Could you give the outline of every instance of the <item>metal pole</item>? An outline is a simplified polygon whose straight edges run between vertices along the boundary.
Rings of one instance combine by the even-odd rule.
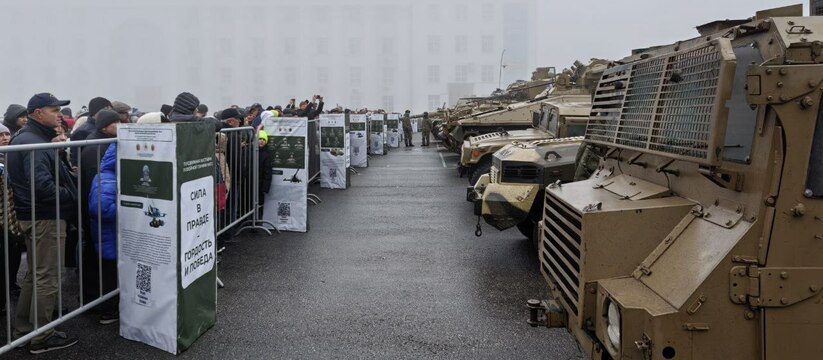
[[[504,48],[501,54],[500,65],[499,70],[498,85],[498,89],[501,89],[502,83],[502,71],[504,66],[503,63],[503,57],[506,51]]]

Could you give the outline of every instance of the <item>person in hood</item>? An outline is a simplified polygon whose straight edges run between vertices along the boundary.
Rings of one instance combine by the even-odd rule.
[[[199,99],[194,95],[188,92],[184,92],[176,96],[169,118],[172,122],[196,122],[201,119],[195,114],[195,111],[200,104]]]
[[[99,284],[100,272],[98,264],[98,258],[92,243],[96,243],[91,235],[96,235],[96,228],[91,225],[91,219],[85,210],[80,215],[80,225],[83,230],[84,237],[80,249],[83,253],[83,294],[85,299],[95,299],[105,294],[100,292]],[[111,144],[83,146],[80,157],[80,197],[81,209],[89,209],[88,201],[94,180],[99,171],[101,161]],[[117,137],[117,126],[120,120],[119,114],[112,110],[103,110],[97,113],[95,123],[96,127],[95,132],[88,136],[87,140],[111,139]],[[102,313],[111,312],[109,308]],[[107,276],[104,269],[104,278]]]
[[[82,141],[87,139],[96,129],[96,115],[102,110],[112,110],[112,104],[108,99],[101,97],[97,97],[90,100],[89,105],[89,112],[85,122],[71,132],[71,141]],[[77,166],[77,161],[82,150],[82,148],[73,148],[70,156],[71,162],[74,166]]]
[[[116,177],[117,143],[110,145],[103,157],[100,164],[100,172],[93,179],[87,202],[87,209],[91,227],[92,242],[95,253],[94,259],[102,258],[102,279],[103,295],[117,289],[118,284],[117,261],[117,181]],[[119,321],[119,313],[118,308],[119,298],[116,296],[100,305],[101,314],[99,320],[100,325],[107,325]],[[115,122],[109,125],[116,128],[117,123]]]
[[[3,124],[8,127],[12,136],[16,135],[17,132],[27,123],[28,119],[28,113],[26,107],[18,104],[12,104],[8,106],[4,116]]]
[[[58,305],[57,300],[61,262],[58,257],[63,251],[66,238],[67,220],[73,217],[77,207],[77,195],[72,173],[52,151],[25,151],[8,153],[7,166],[8,178],[12,188],[16,211],[23,231],[36,230],[36,236],[26,241],[28,252],[35,260],[29,263],[29,269],[23,282],[14,325],[14,338],[20,337],[34,330],[34,324],[49,324],[53,319],[54,311]],[[68,100],[60,100],[48,92],[33,95],[28,104],[29,121],[12,140],[11,145],[42,144],[50,143],[57,135],[55,128],[60,126],[59,115],[60,107],[70,104]],[[37,354],[68,347],[77,343],[77,339],[60,332],[50,329],[30,339],[29,353]],[[33,263],[37,264],[37,277],[34,277]],[[61,209],[57,212],[58,199]],[[32,296],[36,291],[37,297]]]

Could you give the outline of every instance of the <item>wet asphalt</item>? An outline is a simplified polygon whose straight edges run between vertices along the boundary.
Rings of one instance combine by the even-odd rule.
[[[581,354],[571,336],[563,329],[532,328],[527,325],[526,299],[547,299],[548,291],[538,269],[536,251],[516,229],[500,232],[485,224],[483,237],[474,237],[476,221],[470,203],[465,201],[466,178],[458,178],[455,168],[458,157],[433,143],[432,147],[394,148],[387,156],[372,156],[369,167],[352,176],[352,187],[346,190],[328,190],[312,184],[309,191],[322,197],[323,203],[309,206],[309,233],[285,233],[269,237],[261,234],[241,234],[224,250],[218,273],[227,286],[218,291],[218,321],[212,328],[178,359],[378,358],[579,359]],[[93,315],[81,315],[60,328],[81,339],[77,346],[34,357],[20,350],[3,355],[0,359],[170,359],[175,357],[149,346],[119,338],[117,325],[100,326]]]

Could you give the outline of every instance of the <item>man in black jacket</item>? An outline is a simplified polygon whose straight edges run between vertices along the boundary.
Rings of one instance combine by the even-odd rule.
[[[15,207],[23,231],[31,231],[31,238],[26,240],[29,257],[29,269],[23,283],[14,326],[14,337],[20,337],[34,330],[35,321],[40,327],[52,321],[57,299],[60,256],[64,250],[66,235],[66,220],[73,216],[77,206],[76,187],[70,170],[56,156],[53,150],[35,150],[8,153],[7,164],[10,183],[14,192]],[[60,108],[70,103],[65,100],[58,100],[53,94],[41,93],[33,96],[28,104],[29,121],[14,138],[11,145],[48,144],[58,134],[55,130],[60,124]],[[52,329],[31,339],[29,350],[33,355],[76,345],[77,339]],[[34,289],[38,297],[33,298]],[[37,278],[32,277],[36,270]]]

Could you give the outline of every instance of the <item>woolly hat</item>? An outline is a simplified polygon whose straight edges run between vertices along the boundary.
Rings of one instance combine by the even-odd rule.
[[[267,143],[268,141],[268,135],[264,130],[260,130],[258,133],[258,139],[261,139],[266,141]]]
[[[5,133],[6,133],[10,134],[11,132],[8,127],[0,123],[0,134]]]
[[[197,108],[200,104],[199,100],[196,96],[192,94],[187,92],[183,92],[178,95],[175,99],[172,110],[173,113],[187,115],[192,115]]]
[[[113,110],[118,113],[126,113],[131,111],[131,107],[127,104],[123,102],[117,101],[113,101],[112,104]]]
[[[157,124],[161,123],[168,122],[168,120],[164,121],[165,115],[161,112],[151,112],[143,115],[137,120],[137,124]]]
[[[95,117],[99,111],[103,110],[104,108],[112,106],[112,103],[108,99],[101,97],[97,97],[90,100],[88,108],[89,108],[89,112],[88,117]]]

